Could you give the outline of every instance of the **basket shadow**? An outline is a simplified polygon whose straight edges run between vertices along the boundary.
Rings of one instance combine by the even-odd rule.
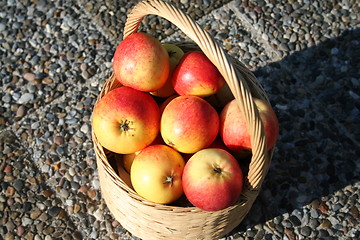
[[[333,202],[329,198],[349,185],[360,182],[360,175],[359,166],[356,162],[360,154],[359,143],[360,130],[356,127],[359,117],[360,104],[358,100],[360,95],[360,72],[359,49],[360,29],[346,30],[340,37],[325,41],[317,45],[292,54],[279,61],[259,69],[255,73],[267,92],[279,119],[280,129],[280,134],[275,153],[268,173],[263,184],[259,195],[249,213],[241,224],[232,231],[228,236],[244,231],[255,226],[277,218],[305,208],[317,207],[323,203],[327,211],[332,211]]]

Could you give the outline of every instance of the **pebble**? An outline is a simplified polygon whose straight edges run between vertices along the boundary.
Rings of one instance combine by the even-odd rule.
[[[25,73],[23,77],[24,79],[30,82],[34,82],[34,81],[36,77],[37,76],[33,73]]]
[[[103,213],[101,209],[97,209],[94,213],[94,217],[98,220],[101,221],[103,218]]]
[[[30,93],[24,93],[24,95],[23,93],[18,101],[19,104],[25,104],[34,100],[34,94]]]
[[[10,165],[6,165],[6,166],[3,171],[4,173],[8,173],[12,171],[12,166]]]
[[[57,206],[53,207],[48,210],[48,214],[52,217],[56,217],[59,213],[61,209],[60,207],[55,207]]]
[[[25,106],[21,105],[17,110],[16,115],[17,118],[21,118],[25,116],[26,112],[26,110]]]
[[[16,179],[13,185],[16,191],[21,192],[24,186],[24,181],[20,179]]]
[[[11,95],[9,94],[4,94],[4,95],[1,100],[6,103],[10,103],[11,101]]]
[[[68,169],[70,176],[75,176],[76,174],[76,172],[74,168],[69,168],[69,171]]]
[[[90,128],[88,124],[83,124],[80,129],[80,131],[84,133],[85,134],[89,133]]]
[[[31,225],[33,222],[31,218],[24,217],[23,219],[22,217],[22,225],[25,226]]]
[[[321,227],[325,229],[326,229],[330,228],[332,224],[331,223],[328,219],[324,219],[322,223],[321,222]]]
[[[39,217],[38,219],[43,222],[47,221],[49,217],[44,211]]]
[[[18,236],[22,236],[24,234],[25,230],[26,229],[22,226],[19,226],[17,229],[17,234]]]
[[[32,211],[30,214],[30,218],[34,220],[35,219],[36,219],[41,215],[42,211],[38,210],[34,210],[36,211]]]
[[[7,197],[12,197],[14,195],[15,191],[15,189],[13,187],[9,186],[8,186],[6,190],[5,195]]]
[[[78,204],[74,204],[73,208],[73,212],[76,214],[77,213],[81,210],[81,206]]]
[[[92,189],[90,189],[87,193],[90,198],[92,199],[96,197],[96,191]]]
[[[58,145],[61,145],[65,143],[65,141],[63,137],[61,136],[54,136],[54,143]]]

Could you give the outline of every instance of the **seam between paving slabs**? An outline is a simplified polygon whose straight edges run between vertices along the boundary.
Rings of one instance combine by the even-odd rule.
[[[43,175],[43,173],[39,167],[39,166],[35,160],[34,161],[35,157],[23,143],[20,138],[13,129],[12,130],[13,125],[11,125],[6,128],[2,129],[0,132],[0,134],[2,134],[7,131],[8,131],[13,135],[15,136],[20,145],[26,152],[37,171],[42,175]],[[65,212],[68,217],[68,221],[72,221],[70,222],[74,225],[72,226],[77,226],[76,229],[83,234],[85,234],[80,227],[75,224],[74,218],[65,205],[61,205],[61,207]],[[44,183],[51,191],[55,198],[59,198],[59,193],[55,190],[53,186],[49,185],[45,180]],[[29,117],[32,115],[37,116],[39,111],[41,111],[44,107],[45,106],[43,106],[36,111],[28,115]],[[60,97],[51,102],[51,104],[52,104],[60,101],[62,97]],[[22,124],[20,123],[24,120],[21,120],[13,124]]]
[[[286,56],[281,57],[271,46],[269,42],[264,39],[263,39],[261,31],[256,30],[243,13],[242,14],[236,6],[235,7],[235,2],[238,0],[234,0],[229,3],[223,6],[227,6],[234,11],[235,15],[241,20],[240,23],[251,35],[257,42],[260,45],[265,49],[270,56],[269,57],[273,62],[277,62],[281,60]],[[349,132],[337,119],[334,119],[336,123],[341,129],[345,134],[348,137],[358,145],[360,145],[360,144]],[[302,81],[301,77],[296,75],[283,64],[279,64],[282,70],[283,70],[292,77],[298,81]],[[327,114],[331,115],[325,104],[321,101],[319,101],[319,102]],[[311,92],[311,89],[310,89],[306,86],[303,87],[309,92]]]
[[[20,138],[14,130],[14,125],[21,125],[25,120],[27,118],[35,117],[39,115],[39,113],[43,111],[46,106],[45,104],[34,111],[28,114],[18,121],[11,124],[0,130],[1,134],[7,131],[14,135],[19,142],[21,146],[25,149],[35,167],[40,174],[43,174],[39,167],[38,163],[34,159],[36,158],[23,143]],[[113,39],[104,32],[102,28],[97,25],[88,14],[85,14],[83,10],[81,10],[80,6],[77,0],[74,6],[73,5],[73,10],[78,13],[83,15],[89,20],[89,24],[93,25],[97,31],[111,43],[115,40]],[[98,85],[99,89],[105,81],[104,77],[101,73],[97,73],[86,81],[91,82],[96,81],[96,79],[101,79]],[[60,207],[62,207],[69,218],[68,218],[74,225],[75,215],[71,214],[68,209],[64,204]],[[50,105],[60,103],[64,100],[64,95],[60,95],[59,97],[55,98],[49,103]],[[59,198],[59,192],[55,191],[54,187],[46,183],[46,185],[52,192],[55,197]],[[84,238],[88,234],[78,225],[76,230],[82,233]],[[81,89],[85,84],[77,83],[74,89]]]
[[[235,16],[236,22],[242,30],[246,31],[250,35],[253,42],[258,48],[264,48],[264,53],[268,59],[263,61],[264,63],[268,64],[269,60],[274,61],[280,60],[279,56],[271,47],[268,42],[264,41],[259,34],[255,34],[251,29],[253,29],[251,25],[245,24],[241,19],[236,11],[238,11],[237,7],[234,5],[237,0],[233,0],[211,11],[207,14],[200,18],[195,20],[196,23],[203,27],[206,22],[207,18],[214,15],[219,11],[225,12],[229,13],[230,11],[234,12],[233,16]],[[163,41],[168,42],[172,42],[180,37],[181,41],[184,36],[182,30],[178,30],[171,35],[166,37]],[[249,69],[253,71],[257,69],[259,66]],[[215,39],[219,43],[221,44],[221,40]],[[239,61],[244,63],[240,56]],[[225,49],[225,45],[221,47]],[[239,49],[242,49],[241,45]],[[237,42],[240,43],[240,41]],[[220,20],[215,20],[218,21]]]
[[[98,24],[97,21],[94,21],[94,17],[91,14],[91,13],[85,10],[81,10],[81,8],[82,4],[81,4],[80,0],[77,0],[76,3],[76,7],[77,7],[80,9],[74,8],[77,12],[82,14],[90,21],[93,26],[95,26],[96,30],[98,30],[110,43],[115,44],[116,44],[116,39],[106,32],[105,29]]]
[[[256,30],[243,13],[241,13],[235,3],[236,3],[237,0],[232,0],[228,5],[228,6],[234,13],[239,20],[240,25],[247,31],[248,31],[256,42],[265,49],[267,53],[269,58],[273,61],[278,61],[282,59],[282,57],[271,47],[270,43],[263,38],[260,30]]]
[[[1,130],[0,131],[0,135],[6,133],[4,132],[8,132],[15,137],[17,142],[20,144],[20,148],[24,149],[29,159],[32,163],[35,169],[39,174],[43,175],[43,173],[39,168],[39,167],[33,157],[33,155],[25,145],[24,146],[18,135],[10,128],[12,127],[11,125]],[[72,226],[76,226],[76,225],[71,216],[71,215],[65,206],[62,205],[61,207],[64,211],[67,216],[67,220],[65,221],[70,221],[70,222]],[[51,185],[47,184],[47,183],[45,180],[42,184],[46,186],[48,190],[49,188],[55,197],[56,198],[60,199],[59,198],[56,191],[55,191]],[[79,230],[79,227],[76,227],[76,228],[78,232],[82,232],[80,228]]]
[[[47,151],[42,153],[42,155],[38,156],[34,156],[38,153],[36,152],[31,153],[27,147],[23,143],[17,133],[13,130],[14,125],[27,125],[23,123],[28,119],[35,119],[48,106],[44,105],[45,106],[40,106],[37,110],[25,116],[20,120],[11,125],[8,126],[0,131],[2,133],[8,131],[12,133],[20,143],[22,148],[26,149],[26,153],[27,153],[30,159],[39,173],[43,175],[44,173],[38,163],[35,159],[39,159],[48,153]],[[76,220],[77,214],[72,214],[66,206],[65,204],[61,204],[61,207],[65,212],[71,222],[74,226],[76,225],[76,230],[82,234],[83,239],[86,239],[91,235],[81,227],[83,225],[75,224],[74,223],[78,221]],[[46,185],[52,192],[55,197],[61,199],[60,194],[55,188],[56,186],[46,183]],[[67,95],[63,95],[54,99],[49,105],[55,105],[63,102]],[[100,74],[96,74],[87,81],[90,81],[97,78],[102,79],[105,77]],[[74,87],[80,91],[83,85],[79,83]],[[48,180],[52,178],[54,176],[49,176]],[[102,86],[103,82],[99,84],[99,87]],[[91,90],[86,90],[89,91]]]

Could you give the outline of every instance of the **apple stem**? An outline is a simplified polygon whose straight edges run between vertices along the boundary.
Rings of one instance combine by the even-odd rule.
[[[125,120],[120,123],[120,127],[123,132],[127,132],[129,130],[133,128],[130,128],[130,124],[132,124],[132,122],[128,120]]]
[[[166,176],[165,180],[164,180],[163,184],[168,184],[172,185],[173,183],[173,181],[174,177],[172,176]]]
[[[168,53],[169,57],[172,57],[175,53],[176,55],[176,51],[169,51]]]
[[[219,167],[214,167],[214,169],[213,169],[216,174],[221,174],[222,173],[222,169]]]

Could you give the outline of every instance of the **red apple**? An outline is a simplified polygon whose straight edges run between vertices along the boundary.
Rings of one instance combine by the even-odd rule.
[[[160,132],[166,144],[183,153],[194,153],[210,145],[217,136],[219,127],[219,116],[215,109],[206,101],[196,96],[180,96],[173,99],[165,108],[161,117]]]
[[[220,134],[226,146],[233,151],[238,152],[251,151],[251,147],[250,136],[248,128],[246,121],[245,116],[240,110],[237,105],[236,100],[233,100],[225,106],[220,115]],[[264,126],[265,133],[267,144],[267,148],[268,150],[274,147],[278,137],[279,131],[278,120],[271,106],[265,101],[260,99],[254,98],[254,101],[260,115],[260,118]]]
[[[116,79],[122,84],[141,91],[150,92],[160,89],[166,82],[169,76],[170,64],[168,53],[157,39],[147,34],[138,32],[139,33],[134,33],[125,38],[118,46],[114,54],[113,65],[113,69]]]
[[[242,191],[243,185],[243,176],[242,171],[236,159],[228,152],[222,149],[212,148],[207,148],[195,153],[188,161],[185,166],[182,177],[184,193],[189,201],[195,206],[204,210],[211,211],[221,210],[230,206],[237,201]]]
[[[93,130],[98,140],[102,146],[113,152],[123,154],[133,153],[142,149],[152,143],[158,134],[159,132],[160,114],[158,105],[155,101],[149,94],[127,87],[120,87],[109,92],[98,102],[94,108],[92,119]]]
[[[199,51],[192,51],[194,52],[189,52],[184,55],[172,75],[172,83],[175,90],[179,95],[190,95],[202,97],[208,96],[214,94],[218,91],[223,87],[225,83],[224,79],[218,70],[215,66],[206,56],[206,55]]]

